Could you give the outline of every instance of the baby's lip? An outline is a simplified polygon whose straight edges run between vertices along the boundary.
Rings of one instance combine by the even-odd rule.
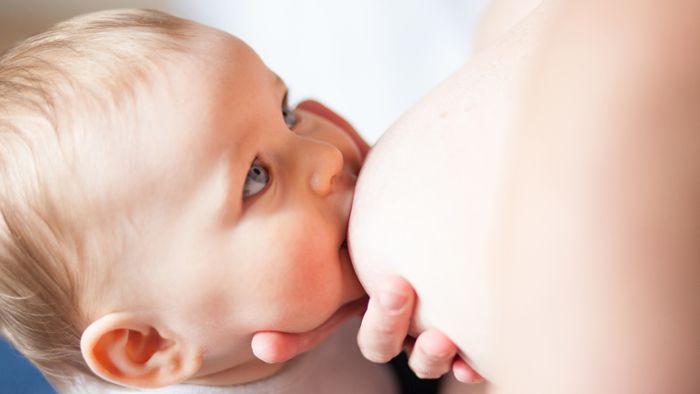
[[[313,100],[304,100],[297,105],[297,108],[303,110],[313,113],[329,121],[342,129],[353,141],[358,148],[361,156],[361,162],[365,159],[369,150],[369,146],[357,132],[351,124],[333,111],[317,101]]]

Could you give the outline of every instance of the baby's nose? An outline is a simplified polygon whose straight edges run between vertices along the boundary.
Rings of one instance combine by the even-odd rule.
[[[313,151],[308,152],[309,157],[307,158],[310,170],[308,179],[310,189],[318,195],[324,197],[333,191],[334,182],[341,173],[343,169],[344,160],[342,152],[333,145],[323,142],[312,142],[316,145]]]

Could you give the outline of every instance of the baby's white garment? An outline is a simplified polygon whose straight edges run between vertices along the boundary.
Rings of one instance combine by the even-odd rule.
[[[292,360],[278,373],[266,379],[245,384],[232,386],[208,386],[184,384],[151,390],[139,390],[116,387],[94,378],[78,378],[70,383],[54,385],[60,393],[71,394],[119,394],[132,393],[155,394],[257,394],[261,393],[280,394],[322,394],[326,393],[339,394],[385,394],[398,393],[398,385],[388,365],[373,364],[362,357],[356,344],[356,335],[359,324],[358,319],[353,319],[317,348]]]

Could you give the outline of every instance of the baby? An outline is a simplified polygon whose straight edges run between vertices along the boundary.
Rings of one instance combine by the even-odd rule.
[[[343,330],[308,355],[287,362],[265,363],[260,358],[277,361],[289,358],[259,344],[253,353],[252,338],[270,333],[293,336],[308,349],[322,342],[344,322],[361,311],[367,298],[350,264],[345,240],[355,180],[368,148],[349,124],[317,102],[306,101],[290,109],[285,85],[245,43],[223,32],[155,11],[106,11],[72,19],[11,49],[0,60],[0,198],[1,226],[0,325],[3,334],[63,392],[118,392],[117,385],[135,388],[155,388],[186,383],[227,388],[169,387],[166,392],[338,392],[386,393],[395,390],[387,370],[363,360],[356,349],[352,330]]]

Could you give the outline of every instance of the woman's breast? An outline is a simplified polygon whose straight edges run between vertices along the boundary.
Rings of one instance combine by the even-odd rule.
[[[489,86],[485,81],[454,92],[455,87],[463,86],[463,82],[452,80],[450,85],[440,87],[391,128],[372,150],[358,179],[348,235],[353,262],[361,282],[370,295],[374,294],[382,278],[389,274],[402,276],[412,284],[418,296],[415,322],[417,329],[436,328],[449,336],[478,371],[488,377],[488,357],[492,339],[490,326],[493,313],[493,296],[488,271],[492,244],[491,237],[506,148],[506,117],[501,114],[504,108],[493,103],[500,98],[493,94],[476,99],[481,85]],[[426,110],[432,107],[442,108],[436,113]],[[443,101],[446,93],[451,100]]]

